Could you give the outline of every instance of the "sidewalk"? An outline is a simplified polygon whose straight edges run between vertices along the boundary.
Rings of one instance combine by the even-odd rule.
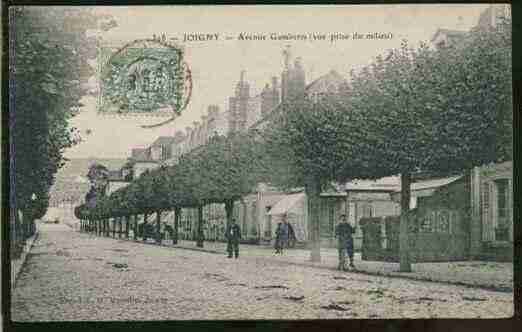
[[[11,290],[13,290],[16,284],[17,279],[21,269],[27,257],[27,255],[31,250],[33,244],[39,236],[38,223],[37,228],[35,234],[27,239],[20,255],[17,259],[11,260]]]
[[[412,264],[413,273],[398,273],[399,263],[368,261],[361,260],[360,253],[356,253],[354,258],[356,270],[350,272],[365,274],[451,284],[485,289],[504,292],[513,292],[513,264],[502,262],[468,261],[431,263],[418,263]],[[240,245],[240,257],[253,257],[259,259],[288,264],[335,270],[337,266],[337,250],[333,248],[321,248],[321,262],[310,262],[310,251],[305,249],[289,249],[285,251],[283,256],[275,255],[273,247],[260,245]],[[170,247],[207,252],[226,255],[226,243],[218,242],[204,242],[204,248],[197,248],[194,241],[179,241],[174,247],[171,240],[164,240],[162,245]],[[147,244],[155,244],[152,240],[148,240]]]

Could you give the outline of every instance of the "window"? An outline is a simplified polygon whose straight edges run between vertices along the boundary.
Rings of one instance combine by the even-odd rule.
[[[334,230],[335,218],[335,206],[333,202],[329,204],[329,208],[328,221],[329,221],[328,226],[328,233],[333,234]]]
[[[437,211],[431,211],[423,215],[420,224],[420,230],[418,231],[425,233],[429,233],[434,232],[434,228],[437,217]]]
[[[509,217],[510,215],[509,210],[510,206],[509,199],[509,179],[501,179],[495,181],[496,189],[496,220],[497,218],[495,233],[495,240],[500,241],[508,241],[510,237],[509,232]]]
[[[371,203],[365,203],[363,207],[363,217],[367,218],[370,217],[370,218],[373,217],[373,209]]]
[[[443,233],[449,233],[450,231],[450,212],[448,211],[440,211],[438,218],[438,232]]]
[[[489,216],[489,190],[489,186],[488,182],[483,184],[481,206],[483,218],[487,221],[487,220]]]
[[[509,214],[508,208],[508,186],[509,184],[507,179],[503,179],[495,181],[497,188],[497,214],[500,222],[500,218],[507,218]]]

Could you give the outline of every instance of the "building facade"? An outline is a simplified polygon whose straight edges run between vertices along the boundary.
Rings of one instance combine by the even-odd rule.
[[[512,260],[513,250],[513,171],[513,161],[509,161],[501,163],[493,164],[474,168],[472,172],[470,188],[471,194],[471,206],[472,226],[470,230],[471,238],[470,256],[487,259]]]
[[[420,181],[411,185],[412,205],[410,230],[411,256],[416,262],[429,261],[444,261],[473,259],[482,260],[513,261],[513,255],[513,167],[511,161],[476,167],[465,175],[446,178]],[[364,258],[379,260],[398,260],[398,240],[397,236],[399,219],[391,215],[385,218],[365,217],[362,221],[366,224],[365,229],[364,240],[372,243],[363,243]],[[400,192],[396,191],[391,196],[395,202],[400,202]]]

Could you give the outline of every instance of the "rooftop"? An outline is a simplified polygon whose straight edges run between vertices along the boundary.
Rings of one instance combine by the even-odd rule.
[[[400,177],[396,176],[392,176],[390,177],[385,177],[380,179],[374,180],[354,180],[345,184],[345,191],[353,190],[374,191],[385,191],[392,192],[400,189]]]
[[[440,178],[427,180],[416,182],[411,184],[411,191],[415,191],[428,189],[432,189],[444,186],[453,182],[461,178],[463,176],[452,176],[454,177]],[[399,188],[395,191],[398,192],[401,190],[399,185]]]
[[[336,70],[332,70],[327,73],[321,76],[305,86],[305,93],[315,92],[318,90],[323,89],[327,90],[331,85],[338,86],[342,84],[348,84],[348,81],[340,74]],[[275,108],[263,117],[252,124],[250,128],[255,129],[261,124],[269,119],[276,114],[281,107],[282,103],[280,102]]]
[[[171,136],[160,136],[153,142],[151,146],[162,146],[171,145],[178,142],[176,138]]]

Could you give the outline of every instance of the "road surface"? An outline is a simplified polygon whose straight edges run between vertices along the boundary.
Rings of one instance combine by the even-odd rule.
[[[149,245],[79,233],[64,225],[41,224],[39,236],[18,279],[12,298],[12,319],[16,321],[50,321],[159,320],[285,319],[378,318],[488,318],[509,317],[513,315],[513,294],[451,285],[376,276],[370,276],[303,266],[289,265],[268,257],[241,257],[236,260],[217,254]]]

